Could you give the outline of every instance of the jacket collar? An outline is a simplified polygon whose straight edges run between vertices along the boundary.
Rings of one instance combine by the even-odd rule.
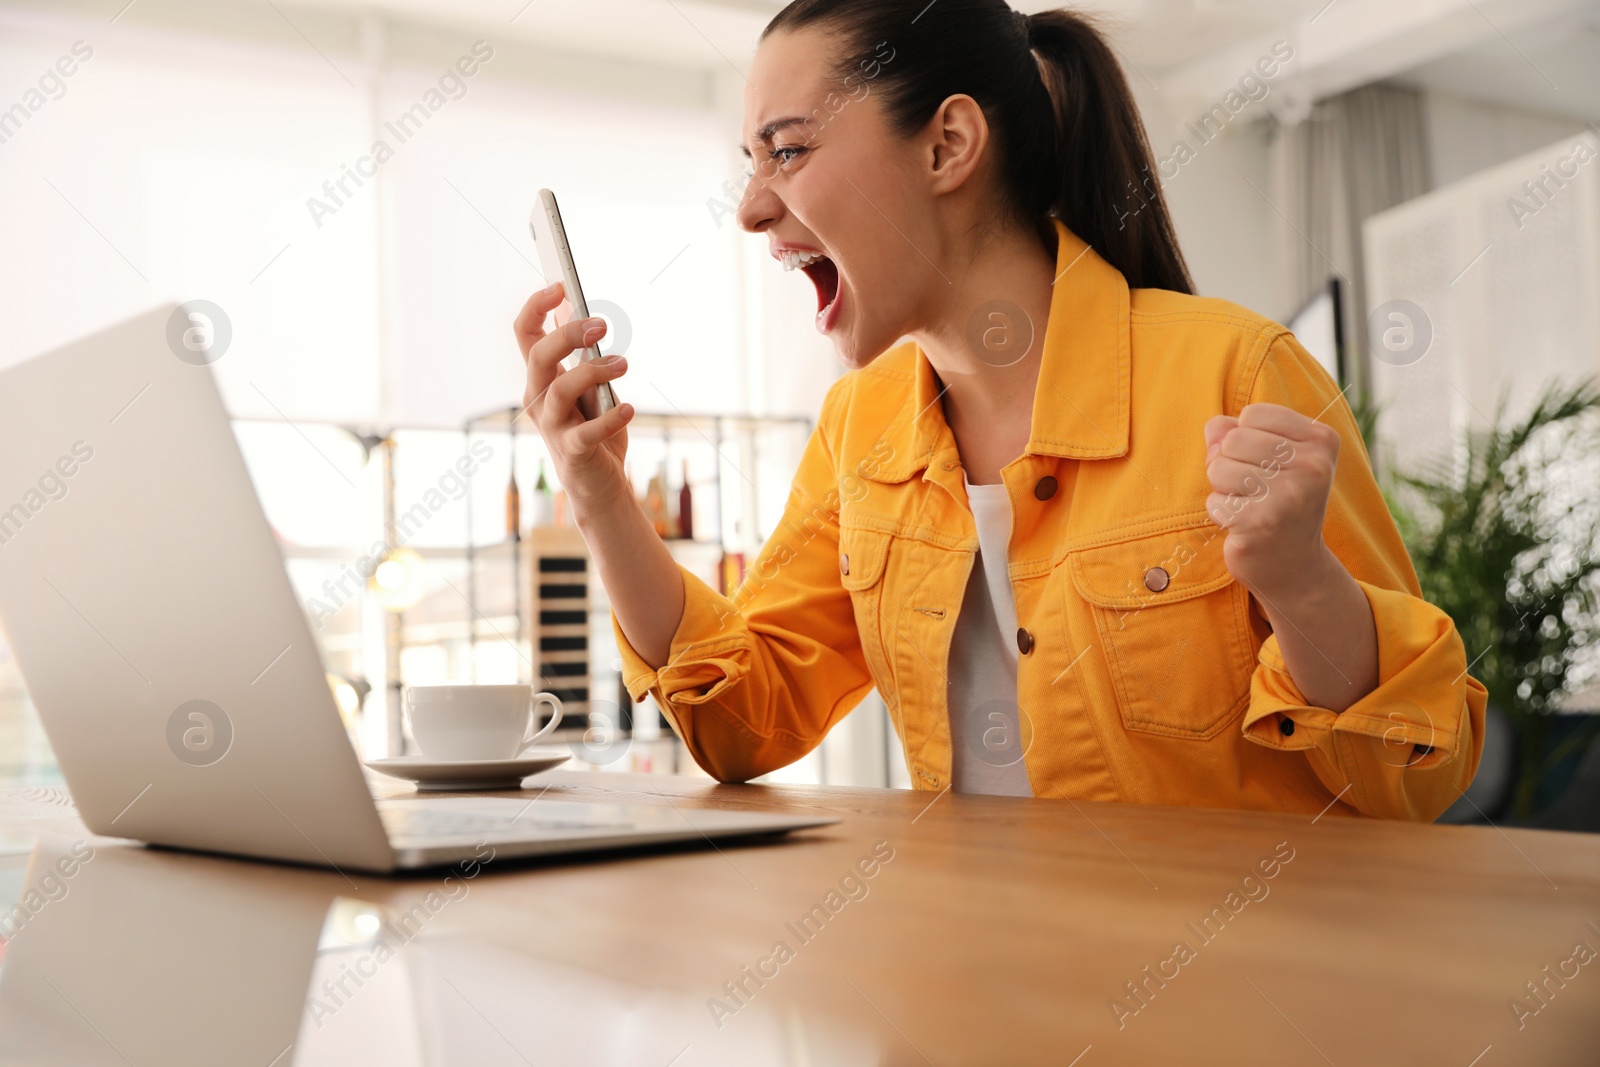
[[[1026,453],[1074,459],[1102,459],[1122,456],[1128,452],[1130,389],[1130,295],[1124,277],[1058,219],[1051,219],[1057,234],[1057,266]],[[890,457],[867,476],[886,482],[902,481],[921,470],[960,461],[954,439],[943,417],[939,382],[925,354],[915,345],[913,394],[884,435]]]

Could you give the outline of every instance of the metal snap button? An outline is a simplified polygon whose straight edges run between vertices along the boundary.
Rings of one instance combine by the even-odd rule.
[[[1037,482],[1033,493],[1038,501],[1045,501],[1051,499],[1057,491],[1058,483],[1055,477],[1046,475]]]
[[[846,576],[850,573],[849,568],[849,559],[848,554],[841,553],[839,557],[839,565],[841,574]]]
[[[1032,651],[1035,642],[1032,634],[1025,628],[1019,627],[1017,633],[1017,642],[1020,653],[1026,655]]]
[[[1161,566],[1148,569],[1144,576],[1144,583],[1149,591],[1159,592],[1167,588],[1170,582],[1170,575]]]

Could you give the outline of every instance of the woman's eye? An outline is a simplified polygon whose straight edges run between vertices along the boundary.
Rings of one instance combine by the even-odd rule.
[[[776,160],[781,163],[786,163],[791,161],[806,150],[802,147],[783,147],[772,150],[769,154],[770,158]]]

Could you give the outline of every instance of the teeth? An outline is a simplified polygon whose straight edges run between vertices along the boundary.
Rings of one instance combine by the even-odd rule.
[[[782,266],[785,271],[792,271],[813,261],[824,258],[820,253],[786,250],[779,255]]]

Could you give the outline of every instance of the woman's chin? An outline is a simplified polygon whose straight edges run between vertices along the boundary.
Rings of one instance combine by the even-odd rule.
[[[864,344],[851,330],[841,330],[830,335],[837,358],[847,369],[854,370],[863,368],[871,363],[888,348],[889,344],[874,344],[870,340]]]
[[[848,341],[834,343],[836,355],[844,366],[850,370],[858,370],[873,362],[878,353],[858,349]]]

